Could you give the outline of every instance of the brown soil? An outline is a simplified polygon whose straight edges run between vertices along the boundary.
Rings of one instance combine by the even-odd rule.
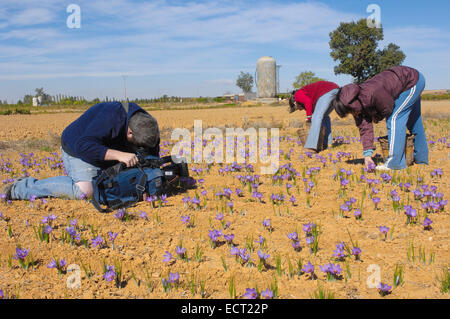
[[[385,298],[449,298],[449,294],[442,293],[439,277],[450,264],[449,217],[448,210],[428,215],[433,222],[431,230],[423,230],[424,211],[411,193],[402,191],[391,183],[377,185],[381,202],[377,210],[367,195],[363,203],[363,220],[356,220],[352,211],[338,217],[339,206],[349,197],[356,198],[359,207],[366,184],[358,181],[362,171],[360,143],[338,145],[319,154],[327,158],[330,152],[335,160],[337,152],[351,152],[350,158],[344,158],[335,165],[328,161],[325,168],[315,158],[299,157],[305,152],[294,141],[283,140],[280,144],[285,153],[294,148],[290,160],[280,157],[280,165],[290,163],[300,173],[311,167],[322,166],[316,177],[318,184],[312,192],[309,209],[301,177],[297,178],[298,191],[294,185],[289,194],[296,196],[297,206],[291,206],[285,185],[272,185],[271,176],[261,176],[264,203],[255,202],[248,190],[234,177],[243,173],[219,174],[220,164],[213,165],[209,173],[190,173],[195,179],[204,178],[203,186],[169,198],[167,204],[160,208],[153,208],[149,203],[141,203],[127,210],[135,216],[127,222],[114,218],[114,213],[100,214],[89,202],[58,199],[49,199],[47,204],[31,206],[29,201],[0,202],[3,217],[0,221],[0,288],[10,296],[28,298],[229,298],[229,281],[234,278],[237,297],[243,296],[246,288],[269,289],[276,279],[279,298],[310,298],[318,289],[319,285],[339,298],[382,298],[376,289],[368,287],[367,282],[371,275],[371,264],[379,268],[382,282],[392,286],[395,265],[402,265],[404,282]],[[4,159],[11,158],[14,177],[22,174],[19,152],[34,152],[38,161],[51,155],[50,151],[58,151],[57,138],[68,124],[81,114],[53,114],[0,116],[0,152]],[[210,126],[225,127],[230,126],[281,127],[281,135],[295,137],[297,119],[304,120],[304,113],[288,114],[286,107],[262,106],[252,108],[164,111],[152,112],[169,138],[171,129],[178,127],[192,128],[194,119],[202,119],[204,129]],[[222,204],[213,195],[226,187],[243,189],[244,197],[231,196],[234,206],[232,214],[226,209],[224,220],[231,225],[224,233],[235,235],[234,243],[244,249],[249,242],[255,246],[250,258],[257,264],[259,244],[254,242],[261,234],[266,240],[266,251],[270,256],[267,267],[260,272],[257,267],[241,266],[230,254],[230,247],[225,243],[214,249],[209,244],[208,230],[222,228],[215,217]],[[426,184],[435,185],[447,200],[449,195],[450,155],[446,144],[438,142],[430,147],[430,166],[415,165],[401,172],[389,173],[397,180],[414,184],[420,175]],[[449,138],[450,101],[423,102],[423,111],[427,135],[430,139]],[[63,231],[74,217],[79,222],[82,238],[90,240],[95,232],[107,239],[109,231],[119,232],[113,250],[110,242],[102,249],[68,244],[61,241]],[[61,258],[80,268],[81,288],[70,288],[66,282],[76,273],[64,273],[59,277],[57,270],[46,268],[52,257]],[[394,189],[398,190],[401,200],[417,209],[419,216],[417,224],[407,226],[404,211],[394,212],[389,192]],[[335,261],[332,256],[336,244],[343,241],[352,248],[348,233],[362,251],[360,262],[349,256],[343,261]],[[301,226],[309,222],[322,226],[318,253],[310,255]],[[39,241],[33,229],[48,214],[55,214],[53,237],[49,243]],[[196,211],[184,208],[182,197],[198,195],[203,189],[208,191],[208,208]],[[351,119],[338,119],[333,115],[333,135],[359,137]],[[20,268],[17,259],[8,260],[18,245],[29,249],[36,263],[27,270]],[[103,265],[113,265],[122,264],[123,281],[120,287],[103,279]],[[343,269],[341,279],[333,282],[327,281],[319,266],[331,262],[340,264]],[[345,198],[339,196],[339,182],[332,177],[340,168],[353,171]],[[175,255],[175,247],[181,243],[186,249],[190,261],[177,260],[168,265],[163,261],[166,250]],[[163,291],[161,280],[168,277],[168,271],[180,273],[180,286],[168,292]],[[305,265],[309,260],[315,267],[317,280],[309,280],[305,274],[293,274],[300,260]],[[271,206],[270,195],[281,193],[288,197],[279,212]],[[47,166],[36,173],[29,171],[30,175],[40,178],[59,175],[60,171]],[[286,234],[298,231],[302,249],[296,252]],[[191,215],[196,225],[188,229],[181,221],[181,215]],[[391,228],[388,238],[385,242],[377,227],[385,225]],[[430,172],[438,167],[443,170],[443,178],[431,177]],[[204,251],[201,261],[193,260],[196,246]],[[270,219],[274,231],[264,230],[262,220]],[[425,252],[425,263],[418,260],[419,249]],[[376,126],[377,134],[384,135],[383,123]],[[407,257],[412,242],[416,258]],[[281,261],[281,275],[277,273],[276,265],[278,256]],[[139,217],[140,211],[148,212],[148,220]],[[189,168],[205,168],[207,165],[193,164]],[[1,180],[11,177],[3,171],[0,175]],[[380,179],[379,175],[371,173],[367,177]],[[92,268],[89,277],[84,268]]]

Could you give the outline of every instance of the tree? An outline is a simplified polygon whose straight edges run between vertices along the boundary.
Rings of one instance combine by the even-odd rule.
[[[32,105],[33,96],[31,95],[27,95],[29,94],[25,95],[23,99],[23,103],[26,105]]]
[[[348,74],[354,77],[355,83],[361,83],[382,71],[394,66],[399,65],[403,62],[406,56],[397,45],[390,43],[384,50],[377,49],[379,41],[383,40],[384,37],[382,28],[370,28],[367,24],[367,19],[362,19],[357,22],[343,23],[334,31],[330,33],[330,40],[329,44],[331,50],[330,54],[334,61],[341,62],[334,69],[335,74]]]
[[[252,91],[251,90],[253,86],[254,81],[253,76],[249,73],[245,73],[241,71],[239,76],[238,77],[235,85],[242,89],[244,93],[248,93]]]
[[[324,80],[324,79],[317,77],[316,77],[314,72],[308,71],[303,71],[305,72],[301,72],[296,78],[294,84],[293,82],[293,87],[294,89],[298,89],[303,87],[309,84],[320,81]]]

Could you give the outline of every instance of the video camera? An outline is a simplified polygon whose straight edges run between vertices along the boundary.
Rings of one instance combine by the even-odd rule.
[[[138,147],[135,151],[139,161],[137,165],[141,167],[147,167],[160,168],[163,172],[166,179],[169,183],[173,182],[177,177],[184,178],[189,178],[189,171],[188,166],[184,157],[167,156],[160,158],[156,158],[154,153],[155,152],[142,147]]]

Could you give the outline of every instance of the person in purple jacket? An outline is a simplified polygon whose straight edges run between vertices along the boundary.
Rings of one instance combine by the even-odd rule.
[[[97,104],[91,107],[63,131],[61,138],[61,155],[67,176],[58,176],[40,180],[30,177],[17,180],[3,189],[7,199],[25,199],[47,197],[66,197],[72,199],[77,199],[85,197],[91,197],[93,192],[92,181],[97,174],[99,170],[113,165],[118,162],[125,163],[127,167],[135,166],[138,162],[137,156],[133,151],[134,146],[142,146],[150,149],[152,155],[159,156],[159,148],[160,136],[157,120],[135,103],[124,103],[125,107],[119,102],[106,102]]]
[[[421,94],[425,86],[425,78],[420,72],[412,68],[404,66],[397,66],[382,72],[361,84],[349,84],[339,89],[330,104],[341,118],[351,113],[359,130],[363,147],[366,167],[375,166],[371,157],[375,148],[373,124],[385,119],[387,128],[389,144],[389,154],[384,164],[376,167],[377,170],[399,170],[407,167],[405,159],[406,128],[415,136],[414,149],[414,161],[418,164],[428,164],[428,148],[421,115]]]

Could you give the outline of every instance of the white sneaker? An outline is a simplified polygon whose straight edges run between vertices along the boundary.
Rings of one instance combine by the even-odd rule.
[[[386,164],[384,164],[376,166],[375,170],[376,169],[378,171],[391,171],[391,169],[386,166],[384,165]]]

